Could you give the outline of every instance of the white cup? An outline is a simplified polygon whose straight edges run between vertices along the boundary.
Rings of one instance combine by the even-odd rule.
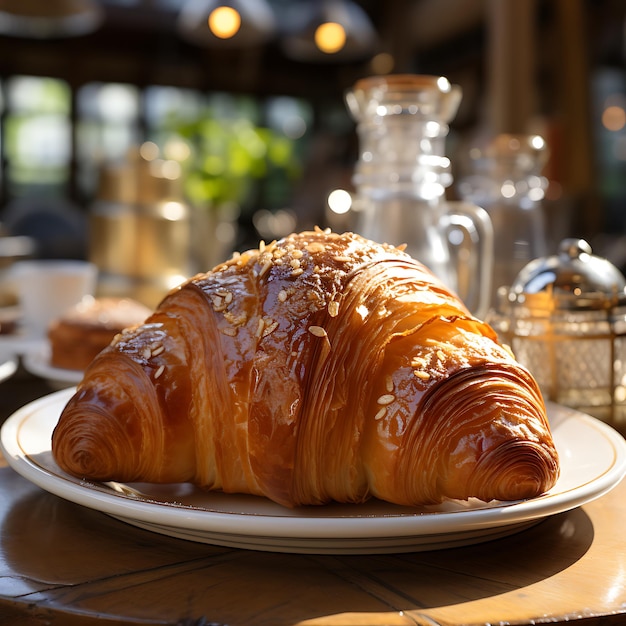
[[[96,287],[98,271],[95,265],[86,261],[76,260],[27,260],[14,263],[11,269],[11,277],[21,311],[22,321],[26,334],[43,337],[46,335],[49,324],[73,306],[79,303],[85,296],[94,294]]]

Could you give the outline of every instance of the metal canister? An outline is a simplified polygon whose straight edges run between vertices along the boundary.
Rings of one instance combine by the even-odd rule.
[[[489,320],[505,343],[509,344],[517,359],[529,369],[538,382],[546,399],[581,410],[610,424],[626,435],[626,280],[621,272],[606,259],[593,255],[590,245],[583,239],[565,239],[559,246],[558,254],[532,261],[522,269],[512,285],[500,289],[498,303]]]
[[[99,292],[103,295],[120,295],[132,297],[154,307],[170,289],[190,274],[190,231],[188,205],[184,202],[180,186],[180,178],[165,175],[163,161],[147,160],[138,153],[130,155],[126,162],[106,167],[101,172],[99,194],[90,211],[90,258],[100,269]]]

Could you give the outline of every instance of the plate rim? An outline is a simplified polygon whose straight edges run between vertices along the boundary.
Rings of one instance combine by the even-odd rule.
[[[503,503],[499,505],[459,511],[402,512],[402,507],[391,506],[398,512],[393,514],[319,517],[302,515],[272,515],[208,510],[147,499],[137,499],[104,489],[102,484],[79,480],[62,473],[55,475],[20,448],[19,429],[29,418],[52,405],[64,403],[75,392],[75,388],[68,388],[41,397],[21,407],[4,422],[0,431],[0,445],[10,466],[26,479],[47,491],[72,502],[120,518],[157,524],[167,528],[223,533],[227,521],[227,535],[284,538],[333,539],[367,537],[379,539],[416,536],[420,537],[490,528],[500,528],[529,520],[537,520],[578,507],[602,496],[615,487],[626,476],[626,440],[608,424],[574,409],[548,403],[548,410],[565,410],[570,416],[596,429],[614,451],[613,461],[603,473],[583,485],[571,488],[559,494],[548,493],[531,500]],[[278,510],[289,511],[275,504]]]
[[[46,339],[44,336],[29,334],[19,331],[15,333],[8,333],[4,335],[0,335],[0,350],[5,350],[18,356],[22,356],[38,349],[45,345]]]
[[[18,355],[0,349],[0,383],[9,379],[16,373],[19,363]]]
[[[61,368],[53,366],[50,362],[51,354],[51,348],[48,341],[31,350],[25,353],[22,358],[22,362],[25,369],[30,373],[36,376],[50,381],[57,382],[66,383],[71,386],[75,386],[81,381],[84,376],[84,370],[74,370],[66,368]]]

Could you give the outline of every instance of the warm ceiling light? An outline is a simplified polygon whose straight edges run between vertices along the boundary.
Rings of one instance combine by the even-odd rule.
[[[320,25],[316,30],[314,35],[314,39],[318,49],[325,53],[332,54],[338,52],[345,46],[346,40],[346,35],[345,30],[342,25],[334,22],[327,22]]]
[[[225,6],[220,6],[213,10],[208,17],[208,24],[211,31],[215,36],[224,39],[228,39],[234,36],[240,30],[241,24],[241,16],[236,10],[231,7]]]
[[[286,13],[283,19],[286,33],[281,42],[285,55],[297,61],[313,62],[361,60],[375,54],[377,45],[377,34],[366,12],[352,0],[314,0],[303,3],[294,3]]]
[[[605,128],[610,131],[619,131],[623,129],[626,124],[626,111],[622,107],[615,105],[610,105],[605,108],[601,117],[602,123]]]
[[[269,40],[276,32],[276,18],[267,0],[186,0],[179,14],[177,26],[180,34],[186,39],[198,45],[209,47],[243,47],[261,44]]]

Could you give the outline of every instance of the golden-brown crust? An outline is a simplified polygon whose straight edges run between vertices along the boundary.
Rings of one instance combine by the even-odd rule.
[[[493,329],[471,316],[460,301],[425,268],[396,247],[376,244],[351,233],[340,235],[317,230],[292,236],[235,256],[208,273],[196,276],[169,294],[146,324],[122,334],[95,360],[63,414],[53,436],[53,452],[59,465],[70,473],[95,480],[190,481],[206,488],[263,495],[287,505],[362,501],[372,495],[399,504],[427,504],[447,498],[517,499],[536,496],[553,486],[558,474],[558,461],[538,387],[532,377],[498,344]]]

